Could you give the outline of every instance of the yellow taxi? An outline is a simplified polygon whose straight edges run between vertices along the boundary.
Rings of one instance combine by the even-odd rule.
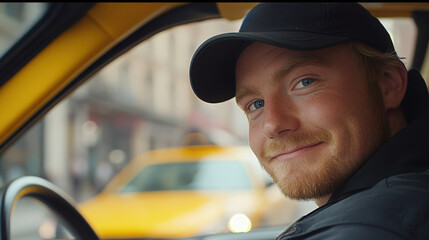
[[[224,146],[207,145],[203,146],[192,146],[155,150],[142,155],[132,161],[116,175],[100,194],[92,199],[81,204],[79,210],[101,238],[128,237],[169,238],[174,237],[185,237],[224,232],[248,232],[254,227],[258,227],[262,224],[265,210],[271,207],[268,193],[266,189],[270,184],[249,147],[243,146]]]

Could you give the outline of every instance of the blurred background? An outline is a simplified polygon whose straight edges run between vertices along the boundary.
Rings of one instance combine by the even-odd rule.
[[[211,144],[222,145],[248,145],[247,120],[244,114],[236,105],[234,99],[220,104],[207,104],[196,98],[191,89],[188,76],[190,60],[197,47],[205,40],[214,35],[225,32],[238,31],[241,21],[211,20],[178,27],[159,33],[115,60],[53,109],[38,123],[0,157],[0,183],[25,175],[35,175],[48,179],[67,192],[79,203],[86,201],[97,195],[112,178],[131,161],[144,153],[154,150],[186,145],[185,139],[191,133],[200,132]],[[0,47],[5,50],[10,43],[20,36],[46,11],[46,3],[2,3],[0,7]],[[408,68],[412,58],[416,34],[414,22],[408,18],[388,19],[380,19],[391,35],[399,55],[405,57],[404,62]],[[17,205],[12,222],[14,239],[28,239],[22,229],[28,229],[28,225],[34,225],[34,234],[39,234],[40,220],[28,217],[31,211],[37,212],[40,216],[50,215],[47,210],[28,200],[22,200]],[[294,211],[286,210],[289,215],[284,222],[274,221],[278,224],[290,224],[291,219],[296,219],[315,208],[315,203],[286,200],[279,208],[293,207]]]

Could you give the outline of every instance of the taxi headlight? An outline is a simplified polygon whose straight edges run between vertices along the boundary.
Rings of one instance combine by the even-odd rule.
[[[232,232],[237,233],[244,232],[248,232],[251,230],[252,226],[251,220],[244,214],[236,214],[232,216],[228,222],[228,229]]]

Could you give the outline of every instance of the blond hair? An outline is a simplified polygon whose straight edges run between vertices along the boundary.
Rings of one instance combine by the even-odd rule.
[[[377,79],[382,72],[381,69],[385,67],[396,67],[400,65],[404,65],[400,57],[394,52],[384,53],[380,51],[376,50],[372,48],[367,45],[357,41],[344,42],[344,46],[349,49],[354,59],[358,64],[361,68],[366,77],[368,84],[369,89],[372,94],[380,94],[379,90],[380,91]]]

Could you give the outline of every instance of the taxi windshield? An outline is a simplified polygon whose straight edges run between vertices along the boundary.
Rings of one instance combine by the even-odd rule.
[[[203,162],[184,162],[152,165],[145,168],[124,187],[118,192],[125,193],[136,192],[159,191],[195,190],[246,190],[250,189],[250,182],[241,162],[211,161],[205,161]]]

